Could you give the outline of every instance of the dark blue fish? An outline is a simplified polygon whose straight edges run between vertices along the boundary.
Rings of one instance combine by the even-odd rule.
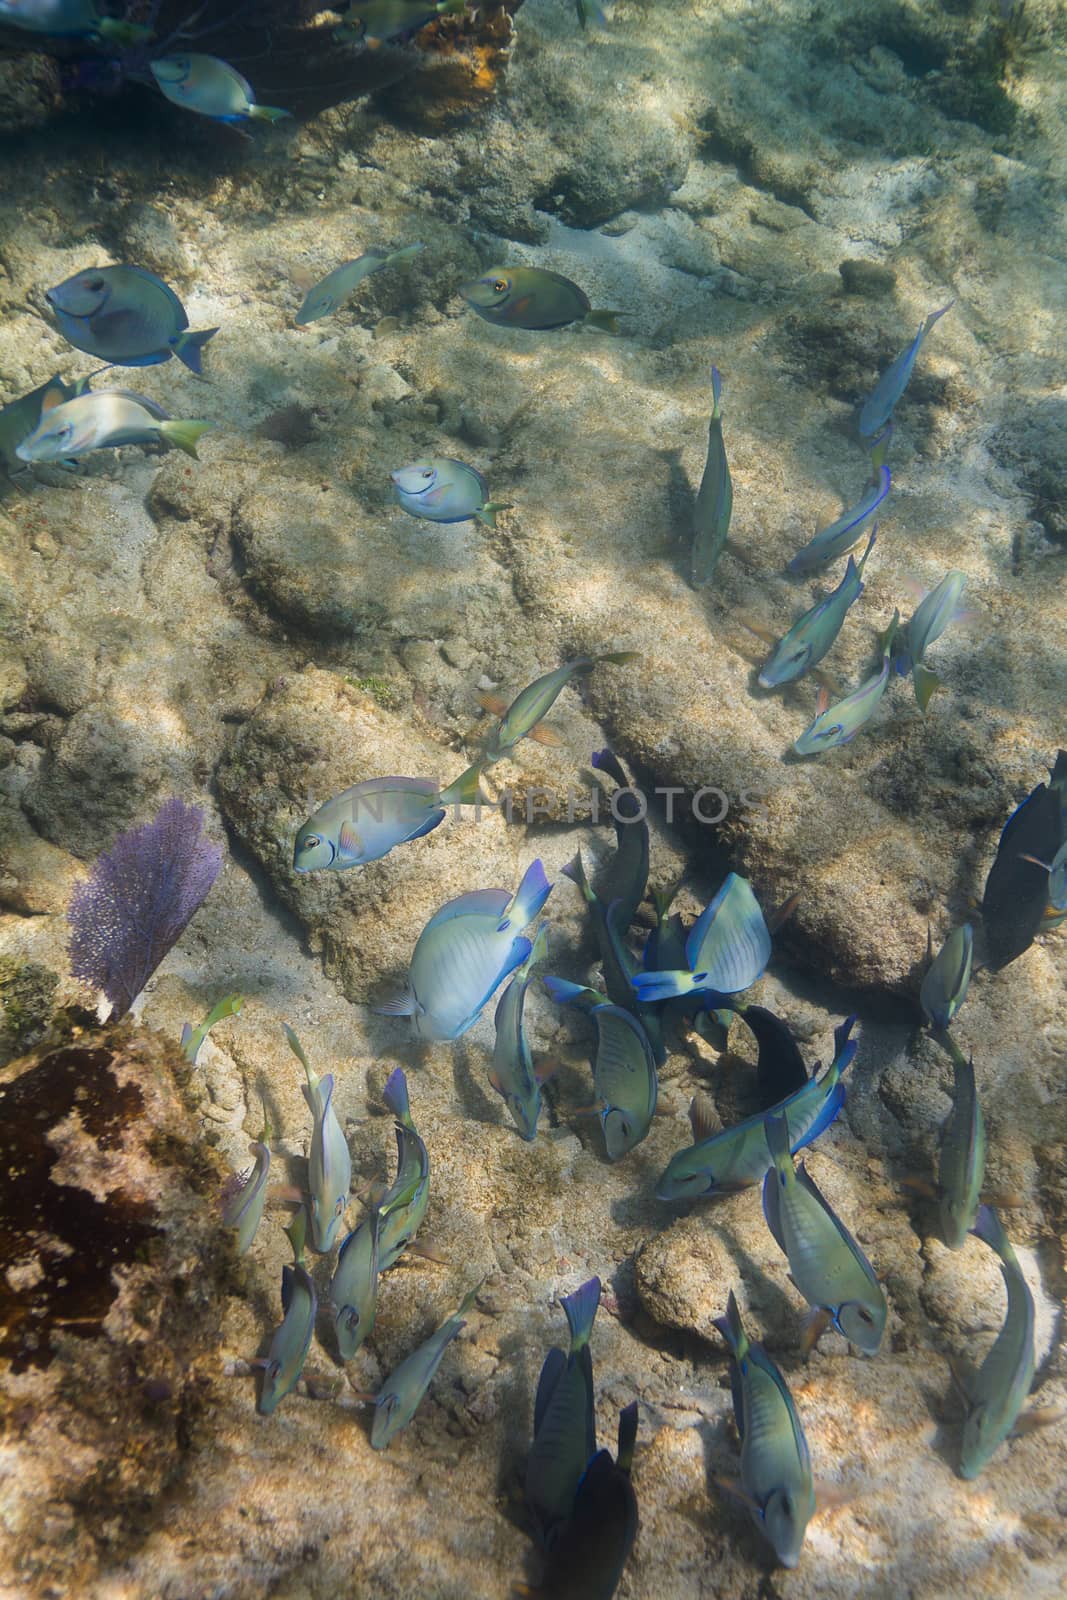
[[[924,340],[938,319],[956,303],[954,299],[940,309],[929,314],[922,323],[912,343],[896,359],[881,378],[860,412],[859,433],[868,438],[876,434],[887,424],[909,381],[916,360]]]
[[[1052,862],[1067,839],[1067,752],[1059,751],[1049,784],[1039,784],[1010,816],[1001,833],[997,853],[985,885],[982,904],[986,964],[993,970],[1000,970],[1028,949],[1042,928],[1048,897],[1048,871],[1041,863]]]
[[[535,1590],[519,1583],[518,1593],[550,1600],[612,1600],[637,1533],[638,1510],[630,1475],[638,1422],[638,1402],[632,1402],[619,1415],[617,1458],[613,1461],[609,1450],[600,1450],[589,1463],[579,1485],[572,1516],[562,1528],[553,1547],[542,1582]]]
[[[612,812],[617,844],[615,856],[598,874],[596,892],[603,905],[617,904],[617,926],[624,931],[629,928],[644,898],[649,872],[649,832],[646,819],[647,805],[644,795],[637,791],[621,764],[609,748],[592,754],[592,765],[596,770],[607,772],[620,787],[612,799]]]
[[[581,1479],[596,1450],[593,1380],[589,1340],[601,1293],[601,1281],[595,1277],[561,1300],[571,1332],[569,1353],[553,1347],[543,1364],[535,1400],[533,1441],[526,1468],[526,1498],[540,1535],[547,1548],[552,1548],[562,1528],[571,1517]]]

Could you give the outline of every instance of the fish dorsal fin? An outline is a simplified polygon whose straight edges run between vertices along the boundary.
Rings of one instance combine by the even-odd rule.
[[[709,1097],[700,1091],[691,1101],[689,1115],[694,1143],[700,1143],[713,1136],[719,1131],[716,1125],[717,1119],[714,1107]]]

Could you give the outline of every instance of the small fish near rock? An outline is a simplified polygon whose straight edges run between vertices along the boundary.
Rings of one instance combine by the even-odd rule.
[[[399,504],[409,515],[438,523],[447,524],[476,519],[490,527],[496,527],[496,513],[509,508],[507,504],[490,502],[486,481],[476,469],[456,458],[437,457],[421,459],[390,473]]]
[[[228,63],[213,56],[197,53],[163,55],[149,62],[149,67],[163,95],[175,105],[223,123],[235,124],[257,119],[274,123],[291,116],[291,112],[275,107],[257,104],[250,83]]]
[[[541,331],[556,329],[579,323],[610,333],[617,333],[618,311],[594,310],[584,291],[571,279],[542,267],[493,267],[479,278],[460,286],[459,293],[481,318],[497,325]]]

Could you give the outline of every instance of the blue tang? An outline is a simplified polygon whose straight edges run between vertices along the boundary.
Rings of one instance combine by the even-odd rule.
[[[201,350],[219,329],[189,331],[188,317],[179,297],[161,278],[141,266],[121,265],[83,269],[47,292],[45,298],[52,309],[61,332],[72,346],[117,366],[140,367],[164,363],[176,355],[192,372],[201,373]]]
[[[149,67],[163,95],[173,103],[183,108],[224,123],[239,123],[255,119],[273,123],[292,115],[287,110],[256,104],[250,83],[228,63],[213,56],[196,53],[182,53],[162,56],[150,61]]]
[[[941,308],[927,315],[912,342],[894,361],[881,378],[860,412],[859,431],[863,437],[872,437],[888,423],[909,381],[922,344],[934,325],[955,303],[954,299]]]
[[[561,1300],[571,1333],[569,1352],[553,1347],[541,1369],[534,1405],[534,1436],[526,1467],[526,1499],[543,1543],[551,1550],[572,1513],[582,1476],[596,1452],[595,1413],[592,1366],[589,1341],[601,1294],[601,1281],[595,1277]]]
[[[383,1014],[412,1016],[416,1037],[436,1041],[457,1039],[473,1025],[499,984],[528,958],[533,946],[520,930],[536,917],[551,890],[540,859],[530,865],[513,897],[501,889],[473,890],[445,904],[429,921],[416,942],[406,990],[377,1009]]]

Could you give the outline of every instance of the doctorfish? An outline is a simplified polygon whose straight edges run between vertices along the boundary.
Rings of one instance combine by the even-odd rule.
[[[526,1500],[543,1543],[551,1550],[572,1513],[583,1473],[596,1452],[595,1416],[592,1366],[589,1341],[601,1294],[601,1281],[595,1276],[561,1301],[572,1334],[568,1353],[555,1346],[544,1360],[539,1380],[534,1405],[534,1436],[526,1467]]]
[[[973,1234],[997,1253],[1008,1299],[1006,1317],[994,1343],[977,1372],[957,1378],[964,1393],[966,1408],[959,1471],[964,1480],[977,1478],[1001,1442],[1010,1434],[1028,1397],[1035,1372],[1035,1312],[1033,1299],[1014,1251],[995,1210],[986,1205],[980,1206]]]
[[[327,1252],[332,1248],[341,1219],[348,1204],[352,1172],[349,1148],[333,1107],[334,1077],[328,1074],[320,1078],[313,1072],[298,1037],[289,1025],[285,1023],[284,1031],[290,1047],[305,1070],[306,1080],[302,1090],[313,1119],[312,1137],[308,1155],[309,1207],[313,1247],[320,1252]]]
[[[345,13],[345,22],[334,34],[335,38],[375,46],[414,34],[437,16],[461,15],[465,8],[465,0],[397,0],[354,0]],[[342,10],[340,4],[332,9]]]
[[[0,408],[0,461],[9,475],[25,469],[16,449],[38,426],[43,416],[61,404],[89,390],[89,379],[84,379],[68,385],[57,375]]]
[[[761,976],[771,955],[771,939],[763,913],[748,880],[731,872],[692,928],[685,943],[688,970],[668,972],[661,971],[638,973],[631,980],[639,999],[645,1002],[704,992],[728,996],[746,990]]]
[[[616,321],[619,311],[592,310],[588,298],[578,285],[561,274],[541,268],[500,266],[492,268],[476,280],[460,285],[459,293],[479,316],[493,324],[533,330],[552,330],[578,322],[612,333],[618,332]]]
[[[258,1403],[259,1413],[269,1416],[299,1380],[313,1335],[317,1311],[317,1297],[314,1283],[302,1263],[306,1226],[306,1214],[302,1208],[287,1232],[294,1249],[294,1264],[283,1268],[281,1295],[284,1320],[275,1331],[266,1357],[254,1364],[263,1367],[263,1380]]]
[[[248,1149],[255,1159],[254,1167],[235,1174],[225,1187],[221,1203],[223,1223],[235,1231],[237,1255],[244,1254],[251,1246],[261,1221],[265,1205],[271,1154],[264,1135],[263,1140],[253,1142]]]
[[[192,372],[201,373],[201,348],[218,332],[217,328],[189,331],[188,317],[180,298],[160,277],[142,267],[120,264],[98,268],[84,268],[44,294],[62,334],[74,347],[117,366],[142,367],[164,363],[176,355]]]
[[[601,1118],[608,1157],[613,1162],[639,1144],[647,1135],[656,1106],[658,1089],[657,1072],[652,1048],[641,1022],[629,1012],[614,1004],[594,1006],[590,1014],[597,1025],[597,1048],[594,1066],[594,1087],[603,1107]]]
[[[863,572],[877,536],[873,531],[858,565],[850,554],[844,577],[836,589],[801,616],[777,643],[759,673],[758,682],[762,688],[773,688],[798,679],[824,658],[836,640],[848,611],[864,592]]]
[[[873,716],[879,705],[889,682],[892,642],[900,616],[896,611],[883,639],[883,658],[880,670],[845,697],[831,705],[827,690],[820,690],[814,720],[794,743],[794,751],[801,756],[816,755],[850,742]]]
[[[354,259],[344,262],[327,274],[308,291],[294,318],[295,326],[305,326],[334,312],[348,298],[363,279],[382,268],[409,261],[424,247],[420,241],[390,252],[371,250]]]
[[[272,123],[291,116],[287,110],[257,104],[250,84],[233,66],[218,58],[198,52],[162,56],[150,61],[148,65],[163,95],[178,106],[227,124],[263,119]]]
[[[475,519],[495,528],[497,512],[509,508],[506,503],[489,501],[487,482],[477,469],[455,458],[428,456],[390,473],[400,507],[411,516],[442,524],[450,524]]]
[[[920,1004],[931,1026],[938,1029],[947,1029],[966,997],[971,975],[973,947],[973,932],[970,924],[966,923],[951,932],[924,977],[920,991]]]
[[[500,998],[495,1012],[495,1042],[489,1082],[502,1097],[522,1138],[529,1142],[535,1139],[542,1102],[541,1081],[536,1073],[524,1026],[525,999],[535,967],[547,954],[547,922],[537,930],[529,956],[515,972]]]
[[[611,797],[610,807],[616,838],[616,853],[599,871],[596,881],[596,893],[601,903],[609,906],[617,902],[617,925],[624,930],[629,928],[645,896],[649,870],[649,831],[647,821],[647,798],[633,784],[619,760],[609,748],[592,753],[591,764],[596,771],[607,772],[620,787]]]
[[[886,1298],[871,1266],[860,1247],[823,1196],[803,1165],[794,1169],[786,1117],[770,1112],[765,1119],[766,1140],[773,1164],[763,1180],[763,1210],[770,1232],[788,1259],[792,1281],[813,1309],[824,1314],[844,1336],[867,1354],[875,1354],[880,1346],[887,1316]]]
[[[815,1512],[815,1494],[810,1453],[793,1398],[782,1374],[760,1344],[748,1342],[734,1294],[730,1291],[725,1316],[714,1320],[733,1356],[731,1382],[734,1415],[741,1442],[741,1480],[738,1486],[716,1480],[746,1505],[759,1531],[770,1543],[783,1567],[796,1568],[808,1523]]]
[[[692,587],[700,587],[710,582],[726,544],[732,515],[733,497],[732,481],[723,440],[721,410],[721,376],[714,365],[711,370],[713,403],[709,428],[709,437],[706,461],[694,508],[692,559]]]
[[[479,805],[481,798],[478,787],[479,767],[471,767],[443,791],[434,780],[402,777],[383,777],[358,783],[323,803],[299,829],[294,843],[293,867],[296,872],[331,870],[340,871],[381,859],[397,846],[427,835],[444,820],[448,806]]]
[[[984,1123],[976,1088],[973,1061],[967,1059],[953,1042],[945,1036],[954,1071],[953,1108],[944,1126],[939,1157],[938,1178],[939,1220],[942,1240],[951,1251],[961,1249],[975,1224],[984,1175],[986,1144]]]
[[[412,1016],[416,1037],[436,1041],[457,1039],[473,1025],[499,984],[529,957],[533,945],[519,931],[535,918],[552,890],[539,859],[530,865],[513,897],[501,889],[473,890],[446,903],[429,921],[416,942],[405,991],[376,1008],[383,1014]]]
[[[878,469],[861,500],[831,524],[817,532],[812,539],[793,556],[785,569],[793,575],[804,575],[818,570],[836,560],[857,544],[877,510],[890,492],[891,484],[890,469],[883,463]]]
[[[425,1394],[449,1343],[454,1340],[466,1325],[466,1315],[473,1308],[481,1283],[468,1292],[455,1313],[448,1317],[429,1338],[413,1352],[389,1375],[375,1399],[375,1410],[371,1433],[371,1446],[377,1450],[385,1449],[398,1432],[408,1425]]]
[[[923,658],[926,650],[952,623],[967,616],[959,602],[967,578],[964,573],[953,569],[925,596],[908,622],[901,627],[894,641],[893,665],[901,677],[911,672],[916,700],[924,713],[931,697],[940,685],[940,679],[924,665]]]
[[[122,389],[89,391],[43,412],[37,427],[16,447],[15,453],[22,462],[51,462],[74,459],[97,449],[133,444],[165,443],[197,459],[196,440],[213,425],[203,420],[174,420],[151,399]]]
[[[379,1245],[380,1213],[376,1207],[342,1242],[329,1289],[329,1302],[333,1309],[338,1349],[342,1360],[350,1360],[373,1330],[376,1317],[377,1293],[379,1273]]]
[[[894,361],[879,381],[874,390],[861,409],[858,427],[862,437],[872,437],[888,423],[909,381],[922,344],[934,325],[955,303],[954,299],[941,308],[927,315],[912,342]]]
[[[430,1166],[428,1150],[415,1125],[410,1108],[406,1076],[402,1069],[396,1068],[388,1079],[383,1092],[384,1101],[394,1115],[397,1146],[397,1175],[380,1201],[381,1223],[379,1235],[379,1272],[385,1272],[413,1242],[426,1211],[429,1197]]]
[[[99,14],[92,0],[0,0],[0,23],[34,33],[46,34],[55,37],[98,39],[120,46],[130,46],[148,41],[152,33],[152,28]]]
[[[715,1197],[758,1183],[771,1165],[771,1155],[766,1138],[765,1116],[761,1113],[718,1133],[699,1136],[699,1119],[694,1118],[695,1143],[675,1153],[656,1186],[657,1197],[667,1201]],[[821,1079],[816,1075],[776,1106],[777,1113],[787,1119],[790,1147],[794,1154],[811,1142],[833,1122],[845,1100],[845,1088],[842,1079],[858,1048],[850,1034],[857,1018],[851,1015],[834,1032],[834,1059]]]
[[[503,758],[524,738],[528,736],[545,743],[559,744],[558,735],[540,725],[565,686],[576,676],[587,674],[600,664],[622,665],[639,659],[639,653],[624,651],[595,656],[580,656],[537,678],[520,692],[510,704],[487,695],[479,696],[481,706],[502,719],[487,744],[484,761],[488,765]]]

